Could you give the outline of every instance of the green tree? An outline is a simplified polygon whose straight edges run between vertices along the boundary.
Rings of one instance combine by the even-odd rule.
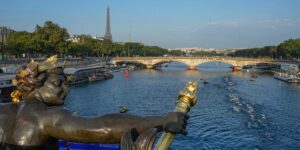
[[[113,43],[112,56],[126,56],[121,54],[124,52],[125,52],[126,55],[125,49],[126,51],[125,46],[126,45],[119,43]]]
[[[113,43],[109,40],[103,40],[102,49],[102,54],[110,56],[112,52],[113,48]]]
[[[184,56],[185,54],[186,53],[180,50],[172,50],[168,52],[169,55],[174,56]]]
[[[63,28],[56,24],[50,21],[46,21],[43,26],[37,25],[33,33],[25,32],[26,31],[18,32],[12,32],[8,39],[7,46],[8,52],[17,56],[18,58],[22,53],[26,53],[28,57],[29,56],[35,56],[39,57],[43,55],[47,55],[58,54],[63,57],[64,55],[91,56],[104,56],[102,55],[111,56],[163,56],[164,54],[168,54],[168,50],[155,46],[145,46],[144,44],[135,42],[121,43],[114,43],[108,40],[104,40],[94,39],[89,35],[78,35],[79,41],[76,43],[72,42],[69,40],[69,35],[67,29]],[[0,50],[4,51],[3,50],[3,45],[2,47]]]
[[[9,51],[7,52],[14,55],[17,57],[21,57],[21,54],[25,53],[28,57],[29,56],[34,52],[34,49],[32,37],[33,36],[32,33],[27,32],[23,31],[21,32],[11,32],[8,37],[7,40],[7,45],[6,49]]]
[[[69,37],[69,35],[66,29],[64,28],[62,28],[58,25],[50,21],[46,21],[43,26],[44,27],[41,27],[37,25],[35,30],[34,33],[34,44],[36,44],[36,49],[41,49],[43,53],[50,54],[52,54],[57,53],[61,55],[66,54],[68,48],[68,44],[67,40]]]
[[[289,58],[287,59],[294,58],[299,58],[300,56],[300,39],[290,39],[286,41],[285,41],[279,45],[277,49],[278,49],[277,54],[278,52],[278,55],[283,57],[284,58]]]
[[[69,48],[68,54],[75,56],[82,56],[86,55],[87,50],[86,52],[87,48],[88,49],[85,45],[78,43],[70,43]]]

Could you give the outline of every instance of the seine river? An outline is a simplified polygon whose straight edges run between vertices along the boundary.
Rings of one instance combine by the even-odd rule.
[[[185,65],[177,63],[171,63],[168,67],[164,67],[160,70],[146,70],[130,71],[128,80],[125,77],[124,72],[116,72],[113,79],[81,85],[73,86],[66,101],[66,107],[74,111],[79,115],[90,116],[94,116],[109,113],[118,113],[120,105],[124,105],[129,109],[128,113],[139,115],[159,115],[164,114],[173,110],[178,92],[183,89],[184,85],[190,80],[196,80],[202,78],[206,79],[210,83],[204,84],[200,80],[198,95],[198,104],[192,108],[188,125],[188,136],[177,135],[170,149],[191,150],[197,149],[220,150],[234,149],[241,150],[277,150],[300,149],[300,85],[294,84],[289,84],[273,79],[272,74],[262,73],[258,74],[258,78],[254,81],[249,80],[250,73],[244,72],[232,72],[228,65],[223,64],[209,63],[198,66],[198,71],[185,71]],[[223,78],[230,74],[232,83],[225,82]]]

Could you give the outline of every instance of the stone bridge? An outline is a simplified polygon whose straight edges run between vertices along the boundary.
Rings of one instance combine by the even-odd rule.
[[[114,64],[115,64],[119,62],[132,62],[139,63],[143,64],[147,66],[147,68],[153,68],[158,65],[161,64],[168,62],[178,62],[186,64],[188,67],[188,69],[192,69],[193,70],[197,69],[197,65],[208,62],[220,62],[232,65],[234,70],[239,69],[240,69],[244,66],[249,65],[253,65],[261,63],[268,63],[272,64],[276,63],[273,59],[268,59],[244,58],[230,57],[115,57],[111,59]]]

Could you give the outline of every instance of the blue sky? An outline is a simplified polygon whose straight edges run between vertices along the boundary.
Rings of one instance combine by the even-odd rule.
[[[88,34],[92,35],[103,36],[105,31],[105,16],[107,3],[109,3],[111,10],[111,28],[114,41],[128,41],[130,34],[132,40],[150,45],[157,45],[165,48],[192,47],[236,48],[257,47],[261,47],[267,45],[276,45],[285,40],[292,38],[300,38],[300,0],[108,0],[7,0],[1,0],[0,13],[0,25],[8,26],[16,30],[20,30],[33,31],[36,24],[42,25],[46,20],[50,20],[66,28],[71,35],[76,34]]]

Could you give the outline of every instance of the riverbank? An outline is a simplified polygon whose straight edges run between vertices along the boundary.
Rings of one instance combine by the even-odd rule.
[[[66,67],[82,67],[90,65],[103,65],[109,64],[110,60],[111,60],[110,58],[102,57],[90,57],[86,58],[60,58],[58,59],[58,63],[63,64],[64,62],[65,66]],[[32,60],[27,58],[26,59],[22,59],[10,60],[0,61],[0,74],[2,70],[2,72],[5,72],[4,68],[13,67],[17,68],[23,65],[26,65]],[[45,58],[38,58],[33,60],[40,62],[41,62],[45,60]]]

